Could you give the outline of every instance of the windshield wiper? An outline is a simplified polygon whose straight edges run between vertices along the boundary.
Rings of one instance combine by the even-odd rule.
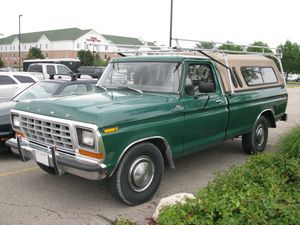
[[[126,86],[120,86],[115,88],[122,89],[127,89],[135,91],[139,93],[139,94],[143,94],[143,91],[141,90]]]
[[[97,88],[100,88],[106,91],[108,90],[108,89],[102,86],[96,85]]]

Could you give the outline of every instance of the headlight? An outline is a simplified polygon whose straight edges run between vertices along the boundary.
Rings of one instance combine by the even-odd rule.
[[[89,130],[79,129],[78,135],[79,139],[79,144],[82,145],[86,145],[94,148],[95,144],[94,138],[95,140],[94,134],[93,132]]]
[[[12,115],[12,121],[13,125],[15,128],[19,128],[20,126],[20,117],[17,115]]]

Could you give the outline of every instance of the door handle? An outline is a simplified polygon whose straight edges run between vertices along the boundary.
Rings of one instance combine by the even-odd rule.
[[[171,111],[175,112],[176,111],[177,112],[185,110],[184,109],[184,107],[180,105],[176,105],[174,109]]]
[[[220,99],[219,99],[215,101],[217,104],[223,103],[224,102]]]

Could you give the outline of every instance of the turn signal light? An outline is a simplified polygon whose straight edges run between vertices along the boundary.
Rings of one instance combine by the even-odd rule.
[[[25,138],[25,134],[19,131],[15,131],[16,136],[21,136],[19,137]]]
[[[98,153],[87,151],[83,149],[79,149],[79,153],[82,155],[83,155],[94,158],[98,159],[102,159],[104,158],[104,154],[102,153]]]
[[[112,128],[108,128],[104,129],[104,132],[105,134],[110,133],[116,132],[120,129],[117,127],[110,127]]]

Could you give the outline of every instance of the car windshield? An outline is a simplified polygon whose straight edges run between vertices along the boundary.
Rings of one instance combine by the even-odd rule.
[[[59,83],[55,82],[49,82],[41,81],[30,87],[25,90],[18,95],[14,98],[13,97],[13,101],[17,101],[29,99],[46,98],[51,97],[59,87],[60,85]]]
[[[111,62],[101,77],[97,85],[103,88],[124,88],[137,90],[142,91],[170,93],[177,93],[179,88],[179,82],[182,68],[182,64],[177,62]]]

